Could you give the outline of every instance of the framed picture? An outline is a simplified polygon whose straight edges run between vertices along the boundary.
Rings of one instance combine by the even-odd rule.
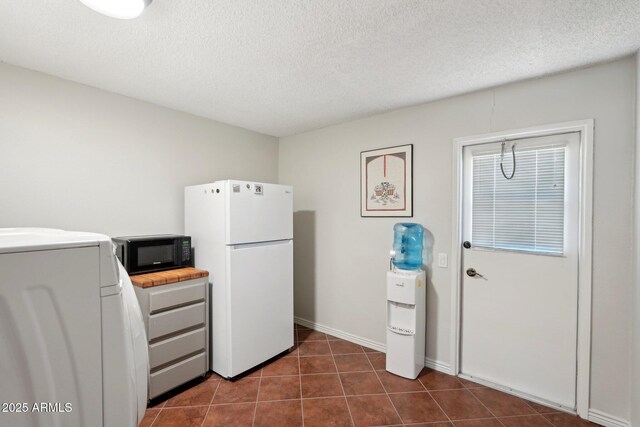
[[[412,217],[412,156],[413,144],[405,145],[361,152],[361,217]]]

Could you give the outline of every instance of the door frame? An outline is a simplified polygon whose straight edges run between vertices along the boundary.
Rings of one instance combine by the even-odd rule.
[[[452,373],[457,376],[460,372],[461,330],[461,302],[462,258],[461,245],[463,218],[463,149],[467,146],[503,141],[501,140],[548,136],[561,133],[580,132],[579,149],[579,198],[578,207],[579,215],[578,238],[578,305],[577,350],[576,407],[576,413],[584,419],[588,418],[590,387],[591,322],[592,292],[593,165],[594,119],[580,120],[457,138],[453,139],[453,190],[452,243],[451,264],[452,268],[451,297],[452,301],[450,353],[452,361],[451,366]],[[517,395],[518,393],[508,389],[504,391]]]

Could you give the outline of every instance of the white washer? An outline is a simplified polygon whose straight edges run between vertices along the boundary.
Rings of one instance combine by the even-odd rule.
[[[136,426],[144,415],[147,400],[148,354],[141,312],[128,277],[115,258],[110,238],[101,234],[70,232],[50,229],[15,228],[0,230],[0,379],[0,425],[23,426]]]

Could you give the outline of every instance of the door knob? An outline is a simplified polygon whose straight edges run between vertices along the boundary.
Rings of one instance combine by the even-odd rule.
[[[474,268],[470,268],[466,270],[466,274],[470,277],[477,277],[481,278],[486,279],[484,276],[477,272],[476,271]]]
[[[471,243],[468,241],[464,241],[463,243],[463,247],[467,249],[471,248]]]

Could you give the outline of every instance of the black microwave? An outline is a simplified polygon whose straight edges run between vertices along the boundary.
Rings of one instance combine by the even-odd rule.
[[[147,236],[131,236],[117,237],[112,239],[116,247],[116,254],[129,274],[139,274],[193,266],[193,250],[191,246],[191,237],[180,235],[149,235]]]

